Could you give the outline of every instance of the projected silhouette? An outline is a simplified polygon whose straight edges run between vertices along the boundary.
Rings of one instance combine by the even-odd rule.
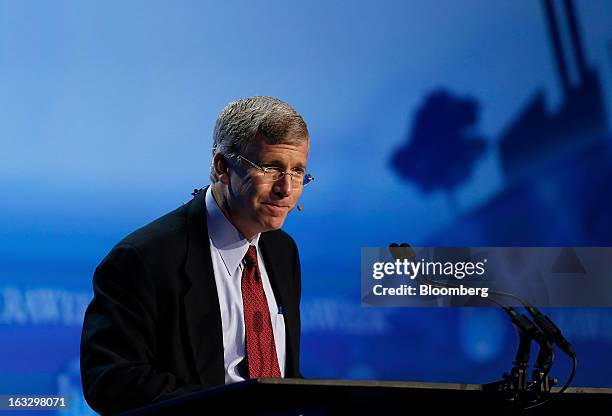
[[[612,138],[607,124],[601,84],[598,72],[587,62],[573,2],[569,0],[560,1],[542,0],[552,53],[562,95],[562,103],[554,110],[547,108],[544,89],[536,91],[518,111],[516,116],[498,137],[500,169],[504,179],[504,187],[483,204],[470,212],[462,212],[452,225],[429,237],[423,244],[437,246],[469,245],[510,246],[608,246],[612,245]],[[584,332],[585,322],[609,322],[610,310],[582,309],[564,312],[563,331],[572,334],[577,347],[586,356],[606,363],[609,340],[604,331]],[[485,336],[486,345],[504,345],[503,333],[492,334],[490,326],[483,331],[480,320],[462,309],[461,340],[464,353],[476,361],[486,356],[481,347],[481,339],[473,334]],[[399,163],[401,177],[426,189],[431,188],[430,180],[438,186],[440,178],[423,178],[424,174],[414,175],[415,168]],[[397,160],[419,159],[420,147],[411,143],[393,154],[394,174],[398,171]],[[610,373],[591,371],[589,377],[592,383],[611,384]],[[542,275],[533,276],[533,291],[540,291],[544,284]],[[444,124],[444,113],[428,117]],[[463,171],[455,180],[455,184],[466,179]],[[566,29],[567,37],[560,36],[562,24]],[[612,61],[612,41],[607,50]],[[414,121],[415,127],[420,121],[420,111]],[[430,153],[424,152],[420,155],[426,159]],[[446,179],[444,183],[454,183],[452,179]],[[424,142],[428,137],[414,139]],[[569,76],[573,67],[575,76]]]
[[[471,132],[478,118],[478,103],[470,98],[459,98],[444,90],[439,90],[431,93],[417,113],[412,133],[407,144],[399,148],[393,156],[391,162],[393,169],[403,178],[416,184],[424,193],[440,189],[451,192],[459,185],[470,177],[475,162],[485,152],[485,139]]]
[[[523,176],[540,169],[542,162],[555,162],[569,157],[587,149],[605,137],[607,128],[603,99],[599,78],[595,70],[587,66],[573,3],[569,0],[563,3],[571,41],[569,45],[563,45],[560,33],[560,26],[551,0],[544,0],[544,6],[558,74],[564,100],[558,111],[549,113],[546,111],[545,98],[542,91],[538,91],[511,125],[502,134],[500,142],[500,152],[503,170],[509,182],[524,179]],[[574,57],[577,79],[575,85],[571,83],[568,68],[569,55]],[[571,54],[565,52],[569,50]]]
[[[612,183],[612,147],[607,124],[601,83],[597,71],[587,64],[573,1],[566,0],[557,4],[557,14],[551,0],[543,0],[545,16],[563,99],[555,111],[548,110],[543,90],[536,91],[498,138],[500,166],[506,185],[477,209],[459,217],[452,226],[429,238],[431,244],[512,245],[612,245],[612,193],[606,191]],[[477,106],[474,101],[455,98],[448,92],[439,91],[430,95],[415,117],[413,133],[409,143],[396,151],[392,158],[393,171],[425,191],[440,189],[452,190],[468,178],[484,148],[482,137],[470,137],[469,129],[476,123]],[[567,25],[568,39],[562,38],[560,28],[563,23]],[[574,80],[570,78],[569,67],[576,68]]]

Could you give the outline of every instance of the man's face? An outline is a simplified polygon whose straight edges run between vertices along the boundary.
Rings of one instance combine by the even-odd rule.
[[[289,175],[285,175],[275,182],[270,182],[262,172],[252,167],[246,162],[242,161],[238,164],[232,159],[229,177],[230,181],[226,193],[229,213],[232,222],[243,234],[246,238],[251,239],[255,234],[281,228],[289,211],[293,209],[301,195],[303,187],[293,183]],[[247,153],[242,155],[260,167],[278,167],[283,171],[290,172],[299,169],[305,172],[308,153],[308,141],[297,144],[268,144],[263,136],[258,135]]]

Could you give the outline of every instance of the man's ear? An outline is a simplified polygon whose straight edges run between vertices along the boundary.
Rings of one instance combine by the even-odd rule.
[[[216,153],[213,157],[213,164],[215,172],[219,179],[219,181],[226,185],[229,184],[229,179],[228,166],[227,159],[220,153]]]

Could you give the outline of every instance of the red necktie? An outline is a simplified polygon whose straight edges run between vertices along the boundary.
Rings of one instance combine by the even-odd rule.
[[[255,246],[250,246],[244,258],[245,262],[241,283],[246,334],[246,348],[249,371],[249,378],[268,377],[281,378],[277,357],[273,331],[270,318],[268,302],[263,288],[261,276],[257,261],[257,252]]]

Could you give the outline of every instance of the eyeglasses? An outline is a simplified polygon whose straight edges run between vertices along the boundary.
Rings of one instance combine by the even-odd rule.
[[[258,165],[241,155],[235,156],[235,158],[239,161],[243,160],[249,164],[254,168],[262,172],[266,181],[270,183],[278,181],[286,175],[290,177],[293,186],[304,186],[313,181],[314,177],[308,173],[302,170],[292,171],[284,171],[279,167],[270,166],[262,167]]]

